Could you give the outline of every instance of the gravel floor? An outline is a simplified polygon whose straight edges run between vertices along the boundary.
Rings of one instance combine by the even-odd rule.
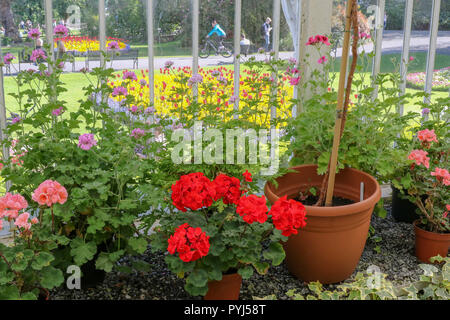
[[[149,250],[139,258],[148,262],[153,266],[150,272],[134,272],[130,274],[115,272],[109,273],[103,283],[95,288],[83,290],[70,290],[63,288],[52,291],[49,299],[55,300],[64,299],[92,299],[101,300],[105,299],[122,300],[130,299],[135,300],[160,300],[201,299],[189,296],[183,289],[184,281],[178,278],[169,271],[165,265],[162,254],[152,254]],[[390,209],[387,205],[388,215],[385,219],[373,216],[371,225],[375,230],[375,236],[381,237],[381,241],[377,243],[369,238],[354,275],[358,272],[367,270],[369,266],[374,265],[380,268],[381,272],[388,274],[388,279],[398,284],[416,281],[422,273],[418,266],[419,262],[414,255],[414,232],[411,224],[401,223],[396,223],[390,215]],[[277,267],[272,267],[264,277],[256,274],[250,279],[243,281],[240,296],[240,300],[249,300],[255,297],[262,297],[273,294],[279,299],[288,299],[285,293],[291,289],[295,289],[299,293],[306,294],[308,291],[306,285],[301,281],[290,275],[284,263]],[[332,290],[337,284],[324,287]],[[122,263],[128,263],[130,258],[124,258]],[[380,249],[378,254],[375,249],[378,245]]]

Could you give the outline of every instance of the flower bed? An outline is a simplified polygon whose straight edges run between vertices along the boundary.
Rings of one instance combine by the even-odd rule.
[[[450,67],[446,67],[446,68],[435,70],[433,74],[432,86],[432,90],[441,91],[447,91],[450,87]],[[426,76],[426,72],[420,72],[416,73],[411,73],[407,75],[407,86],[411,88],[419,89],[423,89],[425,84]]]
[[[54,39],[55,43],[55,48],[57,48],[59,41],[62,41],[67,51],[75,52],[80,53],[85,53],[89,51],[100,51],[100,43],[97,38],[93,38],[77,36],[67,36],[69,37],[57,38]],[[107,37],[107,47],[112,43],[117,43],[119,47],[119,50],[125,50],[129,48],[129,45],[122,39]]]

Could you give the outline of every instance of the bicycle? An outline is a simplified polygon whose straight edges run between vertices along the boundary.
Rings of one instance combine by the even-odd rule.
[[[206,58],[210,56],[211,54],[220,55],[225,58],[228,58],[232,56],[233,52],[232,50],[227,48],[223,43],[218,45],[208,38],[202,47],[204,47],[203,48],[199,50],[199,57],[202,58]]]

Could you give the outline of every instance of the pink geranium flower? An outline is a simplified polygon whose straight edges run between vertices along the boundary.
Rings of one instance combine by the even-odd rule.
[[[419,140],[423,142],[438,142],[434,129],[432,130],[426,129],[421,131],[420,131],[417,133],[418,137]]]
[[[137,81],[137,77],[135,73],[131,71],[124,71],[123,74],[123,80],[130,80]]]
[[[32,197],[33,201],[37,202],[39,205],[43,206],[45,205],[49,207],[56,203],[63,204],[65,203],[68,197],[68,193],[64,187],[56,181],[50,180],[46,180],[40,184],[38,188],[33,192]]]
[[[327,62],[329,60],[325,57],[327,56],[323,56],[319,58],[318,62],[319,64],[323,64]]]
[[[116,41],[112,41],[108,43],[108,49],[111,50],[118,50],[120,48],[118,42]]]
[[[54,33],[60,37],[67,37],[69,32],[67,28],[63,25],[57,25],[54,29]]]
[[[97,145],[97,141],[95,139],[93,134],[84,134],[79,136],[79,140],[78,147],[84,150],[90,150],[93,146]]]
[[[413,150],[408,157],[409,160],[414,160],[417,165],[421,165],[422,163],[428,170],[429,166],[429,162],[430,158],[428,156],[427,158],[428,152],[421,150]]]
[[[297,85],[298,85],[299,81],[300,81],[300,77],[291,77],[290,82],[290,84],[294,86]]]
[[[450,174],[447,169],[440,168],[436,167],[434,172],[431,172],[431,175],[436,177],[438,181],[441,181],[444,185],[449,186],[450,184]]]
[[[314,37],[310,37],[306,45],[315,45],[320,43],[324,44],[328,46],[330,46],[329,38],[323,35],[317,35]]]
[[[136,139],[138,139],[144,136],[145,135],[145,131],[144,130],[140,128],[135,128],[137,129],[134,129],[130,135],[132,137]]]
[[[17,58],[10,53],[7,53],[3,58],[4,62],[6,65],[10,65],[13,60]]]
[[[37,28],[32,28],[34,29],[30,29],[28,33],[28,37],[35,40],[39,39],[39,38],[41,34],[40,30]]]
[[[44,50],[40,49],[35,49],[37,50],[33,50],[32,53],[30,60],[34,62],[37,62],[39,60],[43,60],[47,59],[47,55],[46,57]]]
[[[27,212],[20,214],[17,218],[14,223],[18,228],[24,228],[25,230],[29,230],[31,227],[31,223],[28,222],[29,216],[30,216],[28,212]]]
[[[7,217],[13,219],[14,219],[18,216],[18,212],[23,209],[26,209],[28,206],[28,204],[24,197],[23,197],[19,194],[14,195],[8,192],[4,196],[0,198],[0,219]]]

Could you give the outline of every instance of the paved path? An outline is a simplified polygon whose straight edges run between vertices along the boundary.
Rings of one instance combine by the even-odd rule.
[[[403,31],[385,31],[383,37],[383,53],[401,53],[403,44]],[[427,52],[429,45],[429,39],[427,31],[413,31],[411,37],[410,52]],[[155,57],[155,69],[164,68],[164,63],[168,60],[172,60],[175,67],[192,66],[192,57]],[[437,48],[437,53],[450,55],[450,31],[443,31],[438,33]],[[233,58],[225,58],[218,56],[214,56],[206,59],[199,59],[199,66],[203,67],[225,65],[233,63]],[[117,70],[133,68],[133,61],[114,61],[111,66]],[[139,69],[148,69],[148,58],[139,58]],[[75,65],[75,72],[86,66],[84,61],[77,61]],[[293,56],[293,52],[280,52],[280,58],[286,59]],[[26,70],[34,66],[30,64],[22,64],[20,69]],[[374,46],[370,44],[364,47],[366,52],[371,52]],[[72,72],[72,64],[66,64],[65,71]],[[266,55],[260,54],[254,56],[259,60],[264,60]],[[99,62],[90,62],[90,68],[99,66]],[[337,49],[337,57],[341,56],[341,49]],[[14,64],[14,68],[17,70],[18,66]]]

